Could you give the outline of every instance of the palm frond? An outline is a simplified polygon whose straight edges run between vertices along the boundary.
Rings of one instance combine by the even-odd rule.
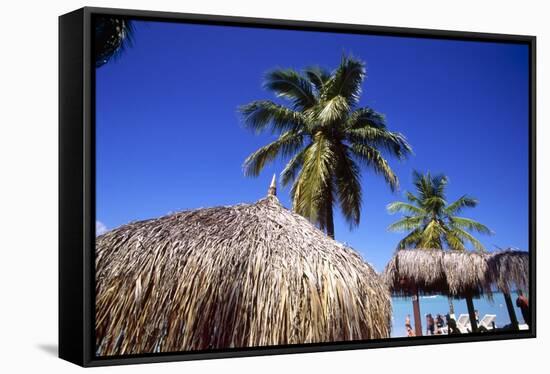
[[[248,156],[243,165],[245,175],[250,176],[258,176],[267,163],[279,156],[286,157],[300,149],[303,144],[303,136],[301,133],[289,132],[291,131],[285,133],[275,141],[259,149],[255,152]]]
[[[478,240],[472,235],[466,231],[455,226],[452,230],[453,234],[460,238],[464,241],[470,242],[474,247],[477,250],[481,252],[486,252],[485,248],[479,240]]]
[[[361,90],[361,86],[366,74],[365,64],[361,61],[353,58],[344,56],[339,66],[329,80],[324,86],[321,97],[325,100],[327,100],[336,96],[343,96],[347,101],[350,107],[356,104],[360,98]]]
[[[398,243],[397,248],[400,249],[413,248],[417,248],[422,238],[422,233],[423,233],[422,229],[418,228],[409,233],[409,234]]]
[[[329,71],[321,67],[317,66],[312,66],[305,69],[304,70],[305,75],[307,76],[309,80],[314,86],[317,92],[320,93],[323,89],[325,83],[329,80],[331,75]]]
[[[324,137],[317,135],[305,154],[302,169],[291,190],[291,194],[293,199],[294,210],[298,213],[314,222],[318,223],[318,216],[320,212],[324,213],[322,208],[327,199],[323,194],[331,191],[328,187],[331,182],[332,172],[332,164],[334,161],[334,154],[330,147],[329,143]]]
[[[441,174],[440,175],[432,176],[430,172],[423,174],[415,170],[413,172],[413,183],[415,186],[418,193],[419,197],[422,201],[434,197],[439,197],[444,199],[444,190],[447,183],[447,177]]]
[[[441,237],[444,233],[444,229],[441,226],[437,220],[431,220],[424,228],[422,235],[422,239],[419,245],[424,248],[443,249]]]
[[[454,231],[450,230],[446,230],[446,231],[443,237],[444,241],[446,242],[449,249],[462,251],[466,250],[463,239],[455,234]]]
[[[359,159],[366,163],[368,167],[370,167],[378,174],[382,175],[386,181],[389,185],[392,191],[394,191],[398,188],[399,184],[398,179],[389,165],[382,155],[379,151],[372,147],[360,144],[353,144],[351,148],[355,156]]]
[[[472,219],[461,217],[454,216],[449,218],[452,225],[459,228],[477,232],[483,234],[490,235],[494,233],[486,226]]]
[[[432,177],[432,182],[434,193],[437,196],[441,197],[445,200],[445,189],[448,183],[448,179],[445,175],[441,174]]]
[[[313,91],[311,82],[296,71],[292,69],[276,69],[267,73],[264,80],[264,88],[268,89],[276,93],[277,96],[290,100],[295,109],[306,109],[311,107],[316,104],[316,98]]]
[[[388,131],[386,129],[366,126],[360,128],[356,128],[345,131],[346,138],[352,143],[359,143],[383,149],[399,159],[403,159],[412,153],[412,149],[403,135],[399,133]]]
[[[292,158],[286,165],[280,175],[281,177],[281,182],[283,186],[285,186],[296,178],[296,175],[301,167],[303,166],[304,157],[310,146],[310,144],[303,149],[299,152],[295,154]]]
[[[436,195],[432,195],[423,199],[422,204],[425,209],[429,211],[431,211],[439,215],[444,207],[445,207],[446,203],[445,199],[441,197]]]
[[[134,35],[135,31],[133,22],[125,18],[108,16],[98,16],[95,21],[94,49],[96,69],[102,66],[110,60],[119,58],[124,51],[133,45]]]
[[[405,196],[410,203],[412,203],[416,204],[420,206],[421,204],[421,200],[413,194],[411,192],[407,191],[405,194]]]
[[[407,216],[391,224],[388,228],[389,231],[401,232],[415,230],[419,229],[422,225],[424,218],[423,216]]]
[[[387,205],[387,209],[390,214],[393,214],[397,212],[406,213],[417,215],[425,215],[428,213],[422,208],[408,203],[397,201],[398,202],[393,202]]]
[[[360,170],[358,166],[351,157],[350,153],[347,149],[342,147],[337,154],[338,159],[335,163],[335,183],[338,202],[342,211],[343,215],[352,228],[359,224],[362,201],[362,195],[360,179]]]
[[[323,126],[329,126],[336,125],[343,122],[347,118],[349,110],[349,105],[345,98],[341,96],[335,96],[319,105],[315,112],[315,116],[316,122],[318,122]]]
[[[272,132],[279,133],[290,130],[296,130],[304,127],[305,118],[301,113],[292,110],[268,100],[262,100],[260,101],[255,101],[240,107],[239,110],[243,117],[245,126],[259,133],[269,127]]]
[[[422,201],[426,198],[431,196],[433,193],[431,182],[431,178],[430,173],[422,174],[418,170],[413,170],[413,186],[414,184],[419,199]]]
[[[452,215],[459,213],[465,208],[472,208],[477,206],[478,202],[477,200],[471,197],[466,196],[468,195],[464,195],[458,199],[454,202],[448,205],[445,210],[447,214]]]
[[[384,115],[383,115],[368,107],[363,107],[355,110],[351,113],[346,123],[346,129],[355,129],[359,128],[368,127],[380,129],[386,129],[386,121]]]

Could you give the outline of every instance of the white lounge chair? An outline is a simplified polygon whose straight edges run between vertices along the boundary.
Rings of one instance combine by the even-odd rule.
[[[496,319],[496,315],[492,314],[487,314],[479,321],[478,326],[479,327],[483,327],[487,330],[493,330],[494,328],[493,324]]]
[[[471,332],[471,326],[469,316],[468,314],[461,314],[456,321],[457,327],[462,334],[469,333]]]

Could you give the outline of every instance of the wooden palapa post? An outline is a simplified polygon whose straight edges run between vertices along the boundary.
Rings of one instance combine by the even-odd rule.
[[[515,330],[519,330],[519,325],[515,311],[511,296],[508,292],[504,292],[504,297],[508,311],[512,328]]]
[[[415,286],[413,297],[412,295],[413,310],[415,329],[415,335],[418,336],[422,336],[422,327],[420,310],[419,301],[419,297],[417,288]]]
[[[472,332],[477,332],[478,330],[477,321],[476,319],[474,305],[472,296],[468,295],[467,297],[466,295],[466,301],[470,320],[470,324],[472,329]]]

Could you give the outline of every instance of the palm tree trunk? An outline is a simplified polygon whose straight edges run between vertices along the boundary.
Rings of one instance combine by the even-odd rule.
[[[334,225],[332,202],[331,200],[330,204],[327,204],[326,210],[326,231],[328,236],[333,239],[335,238]]]
[[[335,237],[334,227],[333,208],[333,201],[332,186],[330,182],[326,187],[325,196],[326,201],[325,202],[325,227],[326,233],[330,238],[334,239]]]
[[[452,316],[454,316],[454,305],[453,301],[451,297],[448,297],[449,310],[449,314]]]

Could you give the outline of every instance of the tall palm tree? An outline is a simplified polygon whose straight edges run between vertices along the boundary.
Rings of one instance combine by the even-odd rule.
[[[405,216],[388,227],[390,231],[403,231],[410,232],[398,243],[398,248],[426,248],[437,249],[466,250],[466,244],[470,243],[476,251],[485,251],[484,246],[470,233],[492,234],[491,230],[486,226],[472,219],[457,216],[463,209],[477,207],[478,201],[470,196],[465,195],[448,205],[445,194],[448,181],[447,176],[441,175],[432,176],[429,172],[423,175],[414,170],[413,175],[414,185],[416,189],[416,195],[410,192],[406,193],[407,202],[400,201],[389,204],[387,208],[390,213],[402,212]]]
[[[333,207],[337,203],[351,228],[359,223],[362,198],[360,165],[364,165],[384,177],[392,190],[398,187],[398,179],[384,157],[383,153],[402,159],[410,153],[411,149],[404,136],[388,130],[383,116],[369,107],[359,107],[361,88],[366,72],[364,62],[344,56],[339,66],[333,72],[317,67],[307,68],[301,73],[291,69],[278,69],[271,71],[265,76],[264,87],[289,104],[283,105],[267,100],[254,101],[239,108],[246,126],[257,132],[269,131],[278,135],[276,140],[253,153],[244,161],[244,173],[249,176],[257,176],[266,164],[279,157],[289,160],[280,176],[284,186],[292,183],[291,194],[294,210],[316,224],[334,239]]]
[[[98,16],[94,19],[95,29],[95,34],[94,38],[95,48],[95,59],[96,67],[100,67],[107,63],[110,59],[119,55],[126,48],[132,44],[133,28],[132,22],[122,17],[102,16]]]

